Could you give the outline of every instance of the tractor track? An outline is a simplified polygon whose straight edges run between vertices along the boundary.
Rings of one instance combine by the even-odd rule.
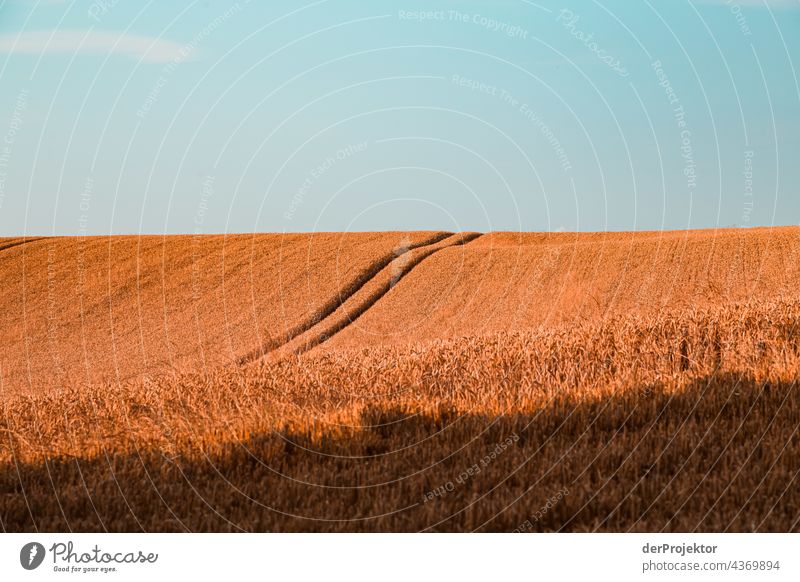
[[[464,245],[480,237],[482,233],[455,233],[435,243],[421,246],[398,257],[386,265],[355,291],[334,311],[301,334],[270,352],[269,355],[279,358],[292,355],[299,355],[315,348],[352,324],[379,301],[411,271],[429,257],[442,250]]]
[[[443,232],[436,234],[425,240],[409,245],[403,253],[389,252],[376,261],[353,281],[317,310],[316,314],[297,325],[287,332],[278,340],[271,339],[255,349],[240,357],[235,361],[239,365],[245,365],[258,360],[268,354],[281,348],[319,324],[334,313],[345,303],[394,261],[414,251],[435,245],[454,236],[453,233]]]
[[[22,240],[14,239],[10,242],[0,243],[0,252],[19,246],[41,240],[44,240],[51,237],[37,237],[35,238],[23,238]]]

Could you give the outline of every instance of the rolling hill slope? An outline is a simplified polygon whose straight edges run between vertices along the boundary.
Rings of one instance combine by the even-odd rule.
[[[567,323],[590,322],[625,313],[654,314],[664,309],[796,296],[800,270],[800,228],[642,233],[494,233],[457,240],[448,233],[376,233],[342,234],[0,239],[0,270],[4,284],[0,290],[0,377],[4,391],[37,390],[139,377],[173,371],[193,371],[231,364],[243,364],[309,350],[358,349],[367,345],[396,345],[501,332],[530,330]]]
[[[539,234],[491,233],[462,246],[446,249],[422,263],[358,320],[317,349],[359,348],[364,345],[423,342],[441,338],[484,335],[489,333],[530,330],[555,325],[597,321],[619,314],[636,313],[646,317],[665,309],[726,304],[756,298],[798,297],[797,283],[800,279],[800,229],[796,228],[644,233],[571,233]]]
[[[439,241],[446,233],[359,233],[355,234],[103,237],[31,239],[0,239],[0,378],[4,391],[36,390],[107,381],[118,381],[165,372],[206,369],[226,364],[262,346],[272,346],[305,329],[338,304],[340,297],[361,285],[360,281],[414,246]]]

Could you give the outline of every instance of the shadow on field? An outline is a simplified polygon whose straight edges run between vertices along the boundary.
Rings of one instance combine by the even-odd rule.
[[[262,434],[205,455],[175,456],[154,452],[92,459],[55,459],[42,464],[5,466],[0,474],[0,522],[5,531],[415,531],[427,529],[434,531],[800,531],[800,487],[796,486],[800,462],[800,412],[796,383],[765,383],[728,375],[705,378],[672,395],[659,386],[626,391],[624,395],[591,402],[559,401],[535,413],[494,416],[456,413],[448,409],[416,414],[406,410],[365,409],[360,428],[327,427]]]

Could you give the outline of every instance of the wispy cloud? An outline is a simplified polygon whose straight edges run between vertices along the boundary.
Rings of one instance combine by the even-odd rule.
[[[180,53],[182,45],[168,40],[152,37],[128,34],[112,31],[76,30],[40,30],[0,35],[0,53],[37,55],[48,54],[73,54],[106,55],[110,53],[124,56],[147,63],[165,63],[173,60]]]

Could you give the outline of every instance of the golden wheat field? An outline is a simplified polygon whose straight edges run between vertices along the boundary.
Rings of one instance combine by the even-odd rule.
[[[438,232],[188,237],[0,239],[2,331],[0,346],[0,525],[6,531],[800,531],[800,290],[800,228],[671,232],[548,234]]]
[[[3,319],[0,347],[4,390],[31,393],[48,388],[120,381],[168,371],[196,371],[226,364],[297,333],[336,305],[340,297],[369,279],[375,266],[389,261],[406,248],[441,239],[445,233],[408,233],[353,234],[111,237],[61,238],[0,242],[0,268],[4,284],[0,290]]]

